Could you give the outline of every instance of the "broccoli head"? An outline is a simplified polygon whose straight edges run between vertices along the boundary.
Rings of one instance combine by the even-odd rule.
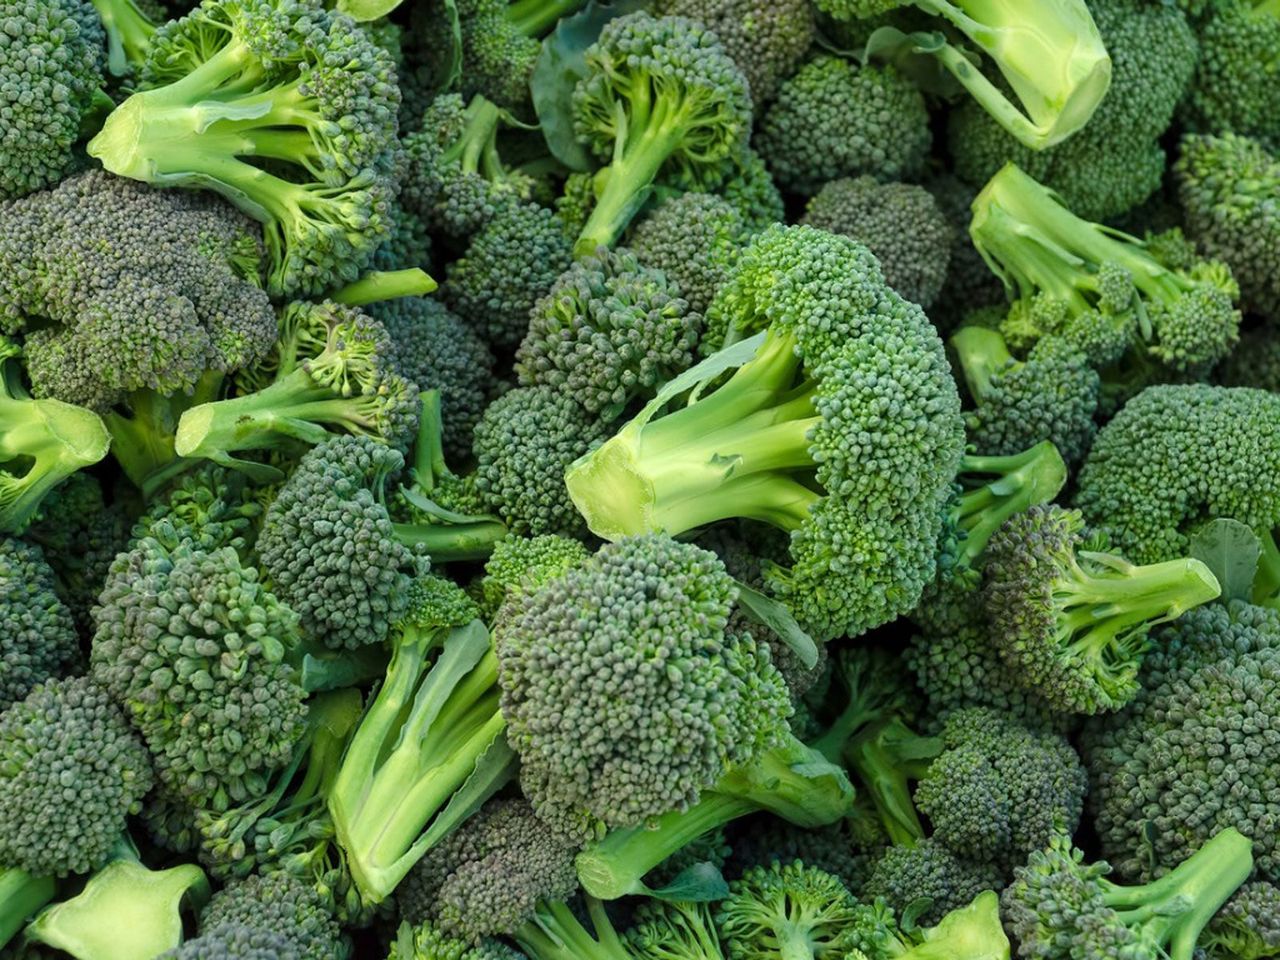
[[[215,894],[201,914],[200,929],[202,933],[230,925],[273,931],[284,936],[302,956],[314,960],[347,960],[349,950],[338,924],[315,890],[286,873],[276,872],[264,875],[253,875],[234,881]]]
[[[161,955],[155,960],[224,960],[233,956],[237,960],[308,960],[315,955],[304,952],[305,948],[289,936],[288,931],[270,929],[255,925],[229,923],[201,931],[200,936],[184,941],[182,945]]]
[[[741,249],[749,242],[749,229],[742,215],[731,202],[714,194],[692,191],[665,201],[636,225],[630,236],[629,245],[636,258],[642,265],[662,271],[695,313],[704,315],[719,288],[726,281],[733,263]]]
[[[1280,147],[1280,98],[1275,90],[1274,77],[1280,66],[1280,9],[1273,0],[1227,0],[1214,5],[1213,13],[1198,28],[1199,52],[1195,72],[1183,109],[1184,118],[1189,128],[1199,132],[1219,134],[1231,133],[1260,138],[1272,148]]]
[[[896,844],[888,848],[872,867],[861,896],[882,899],[900,915],[910,909],[917,910],[919,923],[938,923],[950,912],[964,907],[985,891],[1001,889],[1006,878],[1003,870],[997,865],[960,856],[934,838],[926,838],[913,845]]]
[[[81,661],[78,636],[71,612],[59,596],[54,574],[40,548],[14,538],[0,536],[0,710],[25,697],[36,685],[71,672]]]
[[[496,613],[504,602],[518,594],[539,588],[548,582],[585,563],[591,554],[580,541],[556,535],[543,535],[534,537],[509,537],[495,544],[493,552],[485,564],[483,577],[480,583],[485,611],[491,614]]]

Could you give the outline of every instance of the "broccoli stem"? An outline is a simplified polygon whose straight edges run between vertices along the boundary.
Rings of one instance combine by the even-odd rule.
[[[421,524],[393,523],[393,531],[396,539],[407,546],[422,546],[435,564],[485,559],[491,555],[495,544],[507,536],[508,528],[500,520],[489,518],[475,518],[469,522],[458,524]]]
[[[1002,373],[1018,362],[1009,351],[1003,337],[998,331],[986,327],[968,326],[960,329],[951,337],[949,343],[958,360],[968,392],[976,402],[980,402],[989,394],[993,377]]]
[[[196,464],[194,460],[180,458],[175,449],[175,437],[181,416],[188,408],[215,400],[223,382],[223,375],[210,370],[202,376],[190,395],[164,397],[150,390],[134,391],[126,400],[128,415],[119,410],[111,410],[103,419],[112,438],[111,452],[132,483],[150,500],[172,480]]]
[[[971,566],[981,554],[990,538],[1008,518],[1036,504],[1048,503],[1062,490],[1067,478],[1067,468],[1056,447],[1049,441],[1044,441],[1019,454],[1002,457],[967,455],[962,459],[957,478],[961,484],[970,486],[961,495],[953,511],[953,521],[964,536],[957,558],[961,565]]]
[[[139,64],[144,60],[156,27],[132,0],[92,0],[105,29],[108,45],[108,68],[111,74],[118,77],[129,74],[133,64]]]
[[[896,716],[854,737],[844,751],[844,757],[856,775],[860,784],[870,792],[873,803],[891,841],[896,845],[913,846],[926,835],[912,800],[911,783],[924,776],[931,760],[941,752],[941,743],[935,739],[921,737],[912,731]]]
[[[533,919],[524,922],[513,934],[513,938],[532,960],[631,960],[632,955],[625,947],[599,901],[588,896],[586,902],[588,915],[594,929],[594,935],[586,929],[568,905],[560,901],[540,904]]]
[[[587,0],[514,0],[506,9],[507,19],[524,35],[530,37],[541,37],[552,29],[561,18],[576,13],[585,6]]]
[[[421,268],[409,268],[396,271],[374,271],[334,293],[328,298],[337,303],[359,307],[405,297],[424,296],[438,288],[436,282]]]
[[[1257,534],[1261,550],[1258,567],[1252,587],[1252,602],[1259,605],[1274,607],[1280,606],[1280,545],[1277,544],[1274,532],[1267,527],[1254,532]]]
[[[56,891],[56,883],[52,877],[37,877],[15,867],[0,868],[0,948],[8,943],[38,911],[52,900]]]

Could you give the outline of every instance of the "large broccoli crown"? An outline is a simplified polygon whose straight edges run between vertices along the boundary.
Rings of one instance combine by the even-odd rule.
[[[75,623],[71,612],[59,596],[55,576],[40,548],[16,539],[0,536],[0,710],[25,697],[37,684],[63,675],[80,662],[81,657]]]
[[[95,97],[103,81],[103,35],[100,21],[85,0],[6,0],[0,7],[0,19],[4,24],[3,38],[0,42],[0,74],[7,79],[0,93],[0,198],[18,197],[57,182],[73,164],[73,145],[81,137],[83,121],[95,105]]]
[[[49,681],[0,713],[0,861],[39,876],[89,873],[104,864],[125,826],[126,817],[141,811],[143,797],[151,788],[153,777],[149,756],[106,690],[87,677]]]
[[[729,896],[717,906],[717,923],[730,960],[769,960],[776,957],[805,956],[843,956],[854,948],[854,925],[861,909],[857,901],[837,877],[799,862],[753,867],[731,885]]]
[[[139,73],[139,90],[114,112],[88,148],[110,171],[156,184],[194,186],[216,190],[263,224],[268,259],[267,285],[276,294],[319,293],[355,279],[388,233],[400,98],[393,59],[353,19],[316,4],[287,0],[206,0],[189,14],[158,28]]]
[[[522,785],[540,813],[579,832],[594,821],[621,828],[692,803],[734,763],[748,760],[782,738],[791,707],[784,683],[769,661],[767,649],[748,634],[729,635],[724,632],[738,590],[719,560],[708,551],[658,535],[644,535],[606,545],[589,561],[523,596],[495,629],[504,715],[509,722],[509,739],[522,758]]]
[[[748,228],[741,213],[727,200],[717,195],[693,191],[665,201],[636,226],[630,237],[630,246],[640,264],[662,271],[695,313],[704,314],[721,284],[727,279],[731,265],[749,238]]]
[[[1193,80],[1183,107],[1184,116],[1190,129],[1212,133],[1232,132],[1261,138],[1273,146],[1280,146],[1280,101],[1274,89],[1274,73],[1280,66],[1280,18],[1273,6],[1262,0],[1227,0],[1199,28],[1199,55]]]
[[[211,931],[226,925],[254,927],[279,933],[296,946],[301,955],[312,960],[345,960],[349,953],[339,925],[327,909],[319,893],[299,880],[286,873],[277,872],[264,875],[255,874],[231,883],[216,894],[202,912],[200,922],[202,931]]]
[[[776,102],[766,111],[755,144],[777,181],[785,189],[812,196],[825,183],[838,178],[870,174],[882,180],[907,180],[919,173],[930,144],[928,115],[922,94],[891,67],[858,66],[838,57],[820,54],[806,64],[780,87]]]
[[[276,339],[276,323],[266,294],[258,286],[258,259],[262,250],[256,226],[218,199],[150,188],[92,170],[62,182],[57,188],[15,201],[5,209],[0,250],[0,326],[14,332],[30,327],[26,348],[35,394],[102,409],[122,399],[128,392],[150,388],[166,395],[190,391],[207,371],[229,372],[262,359]]]
[[[899,915],[913,907],[923,907],[917,918],[920,923],[937,923],[949,912],[964,906],[984,891],[1002,888],[1006,878],[999,865],[961,857],[934,838],[925,838],[912,846],[900,844],[889,847],[874,865],[861,895],[865,897],[883,898]]]
[[[280,597],[297,611],[305,635],[332,649],[351,649],[384,642],[393,624],[403,616],[413,595],[408,587],[426,570],[426,558],[398,542],[382,496],[388,482],[405,464],[401,453],[366,437],[337,437],[312,449],[301,460],[267,511],[258,545],[260,565]]]
[[[1259,142],[1227,132],[1221,136],[1184,136],[1180,156],[1174,168],[1179,184],[1179,198],[1186,216],[1188,231],[1202,252],[1229,265],[1240,286],[1245,305],[1268,318],[1280,318],[1280,215],[1274,199],[1280,194],[1280,161]],[[1280,58],[1280,18],[1276,18],[1278,54]]]
[[[851,237],[868,247],[878,260],[887,283],[906,299],[928,309],[937,297],[946,278],[952,241],[950,224],[932,195],[922,187],[903,183],[882,183],[874,177],[864,175],[856,178],[842,178],[828,182],[809,200],[802,223]]]
[[[1194,385],[1149,387],[1133,399],[1101,430],[1080,473],[1075,502],[1090,525],[1106,535],[1117,552],[1136,563],[1154,563],[1186,555],[1195,529],[1208,518],[1229,517],[1258,530],[1280,527],[1280,444],[1270,426],[1280,414],[1280,397],[1262,390]]]
[[[692,365],[703,320],[668,282],[663,273],[641,265],[630,251],[612,252],[602,248],[595,255],[578,261],[563,274],[532,310],[528,331],[516,355],[515,373],[524,386],[545,385],[575,398],[588,412],[612,422],[633,399],[651,397],[656,388]]]
[[[218,809],[264,792],[266,775],[287,761],[304,725],[303,691],[288,655],[299,642],[297,615],[263,587],[254,568],[243,566],[233,547],[206,551],[178,539],[173,529],[162,524],[115,560],[94,613],[96,628],[90,658],[92,674],[123,707],[155,756],[159,774],[168,787],[193,803]]]
[[[1260,877],[1280,881],[1280,848],[1273,825],[1280,820],[1280,751],[1274,739],[1260,733],[1273,728],[1280,713],[1280,612],[1237,602],[1202,606],[1156,632],[1142,673],[1143,687],[1126,711],[1096,720],[1086,730],[1083,751],[1090,774],[1092,807],[1103,850],[1123,877],[1149,879],[1153,873],[1180,863],[1217,832],[1231,826],[1252,839]]]

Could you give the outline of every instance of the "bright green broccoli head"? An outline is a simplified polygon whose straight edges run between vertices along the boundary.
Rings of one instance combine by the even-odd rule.
[[[637,225],[630,236],[629,244],[640,264],[662,271],[695,313],[704,314],[719,288],[727,279],[732,264],[749,239],[748,228],[741,213],[723,197],[695,191],[665,201]]]
[[[316,890],[286,873],[275,872],[263,875],[257,874],[230,883],[215,895],[201,914],[200,926],[202,932],[229,926],[254,927],[282,934],[303,956],[319,960],[346,960],[349,950],[340,927]]]
[[[1274,0],[1229,0],[1215,5],[1214,13],[1198,28],[1199,56],[1196,61],[1196,70],[1183,111],[1189,129],[1209,133],[1233,133],[1260,138],[1272,146],[1280,146],[1280,102],[1273,79],[1280,64],[1280,10]]]
[[[127,817],[139,812],[153,781],[152,763],[125,716],[105,689],[87,677],[48,681],[0,713],[0,860],[37,876],[79,874],[94,871],[105,862],[124,829]]]
[[[14,538],[0,536],[0,711],[24,697],[37,685],[70,672],[82,660],[72,612],[59,596],[55,576],[40,548]]]
[[[796,861],[791,863],[752,868],[731,885],[729,896],[717,906],[717,921],[729,960],[771,960],[778,957],[811,960],[828,956],[843,956],[854,947],[852,926],[860,909],[858,902],[837,877]]]
[[[540,588],[549,581],[586,562],[591,554],[580,541],[556,535],[543,535],[534,537],[511,537],[498,542],[485,565],[481,587],[486,609],[495,613],[505,601],[521,593]]]

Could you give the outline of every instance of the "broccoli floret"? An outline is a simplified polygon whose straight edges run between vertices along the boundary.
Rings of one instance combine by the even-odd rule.
[[[763,158],[751,147],[744,147],[733,156],[725,178],[716,189],[716,193],[728,201],[741,215],[748,229],[754,233],[759,232],[776,223],[781,223],[787,220],[783,198]]]
[[[783,0],[776,2],[757,0],[661,0],[655,7],[656,13],[688,18],[702,23],[719,38],[727,53],[742,71],[757,109],[773,99],[781,83],[795,71],[814,39],[815,28],[812,4],[800,0]]]
[[[414,925],[405,922],[400,925],[386,960],[527,960],[522,953],[502,942],[492,939],[486,940],[477,945],[441,932],[435,924],[427,921]]]
[[[1148,629],[1219,597],[1220,587],[1212,572],[1199,559],[1181,558],[1138,567],[1117,556],[1089,548],[1080,512],[1050,505],[1033,507],[1009,519],[989,543],[985,555],[985,599],[995,645],[1026,686],[1036,691],[1055,708],[1067,712],[1095,713],[1119,709],[1129,702],[1140,688],[1138,674],[1149,646]]]
[[[860,908],[855,938],[869,960],[980,960],[1009,960],[1010,944],[1001,923],[999,898],[994,890],[980,892],[968,905],[951,909],[935,926],[923,927],[915,920],[899,928],[892,909],[884,900],[877,900]]]
[[[597,181],[597,200],[573,248],[578,256],[593,255],[599,246],[613,246],[647,198],[658,176],[686,187],[713,186],[726,175],[729,162],[744,145],[750,132],[752,103],[746,78],[711,31],[700,22],[682,17],[654,17],[644,11],[609,20],[595,43],[585,51],[585,73],[572,92],[572,109],[575,133],[600,160],[610,163]]]
[[[1165,167],[1165,154],[1158,140],[1168,127],[1196,66],[1196,38],[1184,15],[1172,5],[1129,0],[1090,0],[1089,6],[1114,67],[1111,87],[1087,125],[1063,143],[1046,150],[1034,151],[1020,144],[976,103],[961,103],[949,115],[949,145],[958,175],[973,184],[985,182],[1010,160],[1061,195],[1065,203],[1083,217],[1098,221],[1115,217],[1137,206],[1160,187]]]
[[[148,9],[158,13],[157,4],[147,0],[137,3],[132,0],[91,0],[101,20],[107,47],[107,67],[110,73],[117,77],[129,76],[145,59],[156,29],[156,24],[148,13]],[[167,17],[160,16],[161,21]]]
[[[855,925],[860,909],[859,903],[838,878],[817,868],[795,861],[784,865],[778,863],[749,869],[731,885],[729,895],[717,907],[716,921],[728,955],[733,960],[769,960],[780,957],[808,960],[824,957],[843,957],[855,948]]]
[[[643,266],[629,251],[612,252],[602,248],[593,256],[581,259],[566,271],[531,311],[528,332],[516,353],[515,372],[521,386],[544,386],[574,398],[587,412],[607,423],[616,420],[634,399],[649,399],[660,386],[693,364],[703,321],[659,271]]]
[[[870,174],[881,180],[906,180],[920,172],[931,141],[923,95],[892,67],[860,66],[832,55],[819,55],[782,84],[777,99],[764,116],[754,143],[782,189],[813,196],[828,180]]]
[[[277,932],[285,937],[302,956],[316,960],[346,960],[348,949],[339,926],[315,889],[282,872],[265,875],[252,875],[229,884],[215,895],[201,914],[200,932],[211,931],[227,925],[250,927]]]
[[[202,932],[198,937],[186,941],[180,946],[161,955],[155,960],[226,960],[231,957],[240,960],[309,960],[312,955],[305,953],[302,947],[284,931],[239,924],[226,924]]]
[[[511,390],[490,405],[474,431],[474,451],[477,462],[477,487],[484,501],[519,535],[565,534],[573,535],[582,531],[583,523],[565,485],[565,470],[607,435],[607,424],[586,412],[572,395],[544,385]]]
[[[1171,371],[1183,373],[1205,372],[1229,353],[1237,340],[1241,314],[1235,305],[1240,292],[1228,267],[1216,261],[1167,262],[1137,239],[1083,219],[1064,206],[1055,194],[1011,163],[994,176],[974,202],[971,236],[993,270],[1002,277],[1012,296],[1027,299],[1041,294],[1066,303],[1069,317],[1111,314],[1132,313],[1137,319],[1140,351]]]
[[[89,873],[105,863],[129,816],[138,813],[153,781],[151,761],[125,716],[105,689],[86,676],[51,681],[38,687],[0,713],[0,862],[38,876]]]
[[[763,521],[790,533],[790,568],[770,564],[765,582],[818,640],[863,632],[911,609],[934,572],[938,535],[963,441],[958,399],[941,343],[920,308],[901,299],[885,285],[874,257],[857,242],[809,227],[768,229],[743,255],[709,311],[707,339],[746,338],[688,373],[708,386],[727,369],[737,368],[727,381],[662,417],[653,403],[567,471],[569,492],[593,532],[608,539],[652,529],[675,535],[732,517]]]
[[[709,904],[678,901],[657,901],[645,900],[637,909],[633,925],[625,932],[627,956],[640,960],[724,960],[722,945]]]
[[[933,196],[922,187],[901,183],[881,183],[870,175],[854,178],[843,178],[826,183],[808,203],[802,223],[850,237],[867,246],[879,261],[887,283],[903,297],[927,309],[934,303],[946,278],[952,241],[950,225]]]
[[[1101,430],[1081,470],[1075,500],[1089,526],[1106,535],[1116,551],[1133,562],[1145,565],[1188,555],[1191,536],[1205,520],[1227,516],[1259,531],[1280,527],[1280,447],[1270,426],[1280,414],[1280,397],[1262,390],[1194,385],[1151,386],[1134,398]]]
[[[84,0],[6,0],[0,7],[0,19],[4,24],[3,39],[0,43],[0,74],[6,78],[0,93],[0,199],[18,197],[58,182],[74,164],[73,149],[93,111],[102,103],[103,26]]]
[[[1256,881],[1243,884],[1217,913],[1200,937],[1199,943],[1211,960],[1266,960],[1280,955],[1280,887],[1264,881]]]
[[[1106,862],[1086,862],[1084,853],[1072,845],[1069,835],[1059,834],[1046,849],[1034,853],[1001,898],[1004,921],[1019,943],[1019,957],[1041,960],[1110,960],[1118,956],[1167,956],[1172,960],[1192,960],[1200,934],[1213,915],[1249,875],[1253,865],[1249,840],[1233,829],[1222,830],[1174,870],[1152,883],[1138,886],[1121,886],[1107,879],[1110,868]]]
[[[481,587],[485,612],[495,614],[505,601],[517,594],[540,588],[546,583],[587,562],[591,554],[581,542],[557,535],[543,535],[529,538],[511,537],[496,543],[493,552],[485,564]]]
[[[435,263],[434,246],[430,229],[421,217],[409,211],[400,203],[395,203],[389,210],[390,233],[374,254],[371,264],[374,270],[391,271],[413,268],[431,271]]]
[[[993,864],[961,857],[933,838],[927,838],[912,846],[892,845],[873,866],[861,896],[882,899],[900,915],[911,909],[918,910],[918,923],[939,923],[949,912],[962,908],[984,892],[1001,888],[1006,878],[1002,870]]]
[[[139,73],[139,90],[114,111],[87,149],[112,173],[159,185],[214,189],[264,225],[268,288],[276,295],[317,294],[357,278],[389,231],[389,203],[393,197],[399,95],[393,58],[349,17],[298,0],[207,0],[189,14],[157,29]]]
[[[1141,676],[1143,686],[1127,710],[1092,720],[1082,744],[1091,784],[1090,803],[1103,852],[1123,877],[1147,880],[1184,861],[1215,834],[1232,826],[1251,839],[1260,879],[1280,880],[1280,846],[1273,825],[1280,817],[1280,753],[1274,739],[1260,733],[1273,727],[1280,710],[1280,613],[1235,601],[1199,607],[1156,633]]]
[[[1174,171],[1179,181],[1179,198],[1186,216],[1188,233],[1205,255],[1227,263],[1240,285],[1244,305],[1267,318],[1280,319],[1280,216],[1275,199],[1280,196],[1280,161],[1257,141],[1227,133],[1220,136],[1185,135]],[[1280,16],[1275,21],[1277,29],[1277,55],[1280,59]]]
[[[1227,0],[1215,5],[1214,14],[1198,27],[1199,52],[1195,72],[1183,108],[1183,116],[1190,130],[1209,133],[1232,133],[1260,138],[1273,148],[1280,147],[1280,99],[1275,91],[1274,77],[1280,66],[1280,11],[1272,0]]]
[[[732,856],[729,865],[734,873],[741,873],[750,867],[765,866],[775,862],[783,864],[799,861],[835,876],[851,891],[860,891],[866,882],[872,862],[883,850],[887,843],[874,813],[856,822],[854,816],[828,826],[804,829],[769,814],[738,821],[731,839]]]
[[[727,280],[732,265],[740,251],[750,241],[748,227],[736,207],[722,197],[700,192],[690,192],[665,201],[635,226],[628,244],[641,264],[662,271],[695,313],[704,315],[720,286]]]
[[[250,487],[242,474],[209,464],[203,464],[182,476],[154,502],[133,527],[134,538],[150,536],[164,523],[179,540],[189,540],[200,549],[210,551],[232,546],[242,556],[255,541],[264,507],[254,497],[259,491]]]
[[[0,710],[25,697],[36,685],[71,672],[81,661],[78,636],[71,612],[59,596],[54,574],[40,548],[13,538],[0,536]]]

